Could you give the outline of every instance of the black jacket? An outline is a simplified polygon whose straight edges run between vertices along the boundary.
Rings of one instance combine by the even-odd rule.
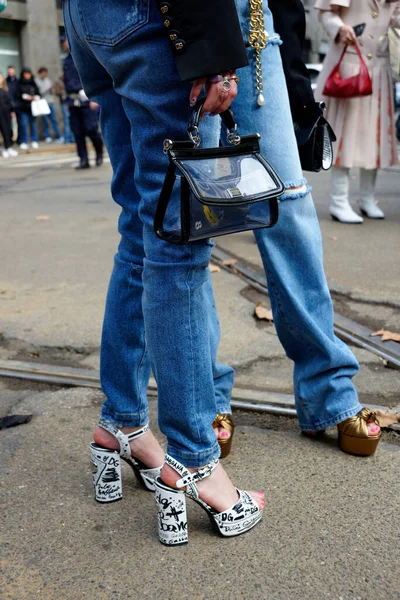
[[[40,96],[38,88],[32,76],[31,80],[21,79],[19,80],[17,90],[17,106],[21,111],[26,113],[31,114],[31,101],[23,99],[22,95],[26,94],[32,96]]]
[[[283,43],[280,47],[282,60],[286,79],[293,119],[296,120],[301,119],[302,110],[305,105],[314,102],[314,97],[308,72],[302,57],[302,52],[306,29],[305,13],[303,3],[299,0],[269,0],[269,7],[273,15],[275,30],[281,37]]]
[[[175,55],[177,68],[180,78],[184,81],[194,80],[199,77],[222,73],[247,65],[248,61],[234,1],[235,0],[157,0],[163,23],[166,28],[172,50]]]
[[[17,96],[18,80],[16,77],[12,78],[9,75],[6,79],[7,84],[9,93],[14,107],[16,106]]]
[[[9,93],[5,90],[1,88],[0,89],[0,113],[5,114],[3,113],[10,114],[13,110],[13,106],[11,97]]]

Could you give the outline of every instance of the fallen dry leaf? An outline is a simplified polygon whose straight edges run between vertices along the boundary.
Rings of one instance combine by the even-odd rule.
[[[400,343],[400,334],[385,330],[386,329],[381,329],[371,334],[372,337],[381,336],[381,341],[394,341]]]
[[[231,266],[237,263],[238,262],[237,259],[227,259],[222,261],[222,264],[226,266]]]
[[[378,423],[381,428],[387,428],[389,427],[400,422],[400,414],[390,413],[379,410],[376,410],[375,412]]]
[[[50,220],[50,216],[43,215],[41,216],[37,216],[36,219],[38,221],[46,221]]]
[[[218,266],[214,264],[210,264],[210,272],[213,273],[220,272],[221,270],[222,269]]]
[[[272,310],[267,308],[263,306],[261,302],[257,302],[254,313],[255,317],[259,320],[266,320],[270,322],[273,322],[273,317]]]

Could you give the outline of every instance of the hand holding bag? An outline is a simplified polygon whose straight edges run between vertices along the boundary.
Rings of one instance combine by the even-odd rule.
[[[51,112],[48,104],[46,100],[42,98],[41,98],[37,100],[32,100],[31,104],[31,108],[32,116],[36,117],[39,116],[47,115]]]
[[[330,125],[323,116],[325,109],[325,103],[313,102],[304,106],[301,115],[294,124],[302,169],[307,171],[318,172],[321,170],[329,170],[333,162],[333,153],[332,142],[336,141],[336,137]]]
[[[196,103],[191,116],[188,129],[189,141],[178,141],[164,140],[164,152],[169,156],[169,166],[159,200],[154,221],[155,232],[158,237],[171,243],[180,244],[232,233],[266,227],[272,227],[278,220],[278,204],[277,199],[284,191],[283,183],[274,170],[260,153],[258,134],[243,136],[238,135],[233,113],[229,110],[220,115],[227,131],[228,147],[200,148],[200,138],[198,126],[204,99]],[[174,189],[177,178],[180,183],[180,194]]]
[[[323,95],[330,97],[341,98],[349,98],[354,97],[367,96],[372,94],[372,81],[366,64],[363,58],[358,44],[355,41],[354,46],[360,60],[360,72],[356,75],[343,80],[340,71],[341,64],[348,48],[347,44],[344,48],[338,63],[327,78],[323,92]]]

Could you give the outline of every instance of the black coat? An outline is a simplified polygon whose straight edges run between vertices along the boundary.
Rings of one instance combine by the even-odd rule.
[[[16,106],[17,96],[18,80],[16,77],[12,78],[9,75],[6,79],[7,84],[9,93],[11,97],[13,104],[14,108]]]
[[[1,88],[0,89],[0,113],[3,114],[10,114],[13,110],[13,106],[11,97],[9,93],[5,90]]]
[[[31,101],[23,99],[22,95],[26,94],[32,96],[40,96],[39,90],[33,78],[28,80],[24,79],[20,79],[18,83],[17,92],[17,106],[19,110],[26,113],[31,114]]]
[[[275,30],[281,37],[283,43],[280,47],[282,60],[286,79],[292,113],[294,120],[301,120],[302,109],[307,104],[314,102],[314,95],[311,86],[310,78],[305,64],[302,57],[302,53],[306,27],[305,14],[303,3],[299,0],[269,0],[269,7],[273,15]]]
[[[223,73],[247,65],[248,61],[235,5],[234,0],[157,0],[163,23],[166,28],[172,50],[175,55],[177,68],[180,78],[184,81],[194,80],[199,77]]]

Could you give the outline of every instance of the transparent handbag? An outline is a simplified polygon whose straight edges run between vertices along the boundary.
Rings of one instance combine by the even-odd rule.
[[[207,238],[260,228],[271,227],[278,221],[278,198],[284,191],[284,186],[276,172],[260,152],[259,144],[260,134],[239,136],[232,111],[227,111],[220,116],[227,130],[228,145],[215,148],[200,148],[199,121],[203,101],[197,103],[191,114],[188,130],[189,141],[180,141],[164,140],[164,152],[169,156],[169,166],[156,210],[154,226],[157,237],[172,243],[182,244]]]

